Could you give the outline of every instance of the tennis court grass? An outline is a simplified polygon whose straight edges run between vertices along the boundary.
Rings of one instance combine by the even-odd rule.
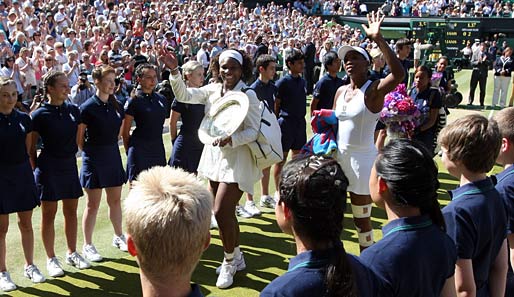
[[[56,218],[56,252],[64,266],[67,275],[61,278],[50,278],[43,284],[34,285],[27,279],[22,276],[24,263],[19,234],[16,224],[16,215],[11,215],[9,232],[7,236],[7,265],[13,279],[19,287],[18,291],[10,292],[4,296],[140,296],[141,292],[137,264],[133,258],[111,246],[113,231],[108,217],[105,199],[103,199],[98,216],[94,237],[94,243],[106,261],[93,265],[92,269],[80,270],[64,264],[65,240],[63,229],[63,216],[59,212]],[[201,285],[203,294],[211,296],[236,296],[247,297],[256,296],[272,280],[286,271],[289,258],[295,255],[296,250],[292,238],[281,233],[275,222],[273,210],[265,209],[261,217],[240,220],[241,232],[241,247],[245,255],[247,270],[236,273],[234,286],[226,290],[220,290],[215,287],[216,278],[215,269],[222,261],[222,249],[217,230],[212,231],[212,243],[203,256],[193,276],[193,281]],[[460,86],[459,90],[464,94],[465,102],[459,108],[451,110],[450,120],[472,112],[480,112],[486,116],[490,114],[489,110],[468,109],[465,105],[468,94],[470,71],[465,70],[456,74],[456,78]],[[46,257],[39,232],[41,217],[41,209],[35,208],[33,218],[35,241],[35,263],[46,276]],[[345,217],[345,229],[341,237],[348,253],[358,254],[357,236],[351,220],[351,216],[348,212]],[[441,183],[440,201],[443,206],[448,203],[449,197],[446,190],[455,188],[458,182],[445,171],[440,164],[440,159],[436,158],[440,166],[439,179]],[[375,229],[375,237],[378,241],[381,237],[380,229],[385,220],[385,212],[374,207],[372,222]],[[79,203],[79,226],[78,247],[81,248],[83,242],[80,223],[86,199],[82,197]],[[490,102],[492,94],[492,75],[489,75],[486,104]],[[171,154],[169,136],[165,135],[167,155]],[[256,186],[255,198],[260,196],[260,188]],[[127,193],[127,187],[124,187],[123,198]],[[498,172],[501,168],[495,167],[494,172]],[[270,187],[274,188],[273,182]]]

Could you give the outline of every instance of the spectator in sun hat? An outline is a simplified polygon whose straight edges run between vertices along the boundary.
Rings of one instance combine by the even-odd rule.
[[[64,41],[64,45],[66,49],[67,52],[72,51],[76,51],[80,54],[83,50],[81,42],[76,38],[76,34],[77,35],[75,30],[71,28],[70,27],[67,31],[67,37]]]
[[[72,23],[68,16],[67,16],[64,5],[60,4],[58,7],[58,11],[55,15],[54,18],[56,22],[56,25],[57,33],[62,33],[65,27],[70,27],[68,26]]]
[[[39,19],[35,17],[34,17],[30,19],[30,23],[28,27],[25,28],[26,34],[27,32],[27,37],[32,38],[32,37],[34,33],[35,32],[39,30]]]
[[[34,10],[32,4],[28,2],[25,2],[22,7],[23,7],[22,16],[23,24],[23,28],[27,28],[30,24],[31,19],[33,18],[37,18],[38,17],[34,14]]]
[[[67,63],[63,64],[62,68],[68,79],[70,87],[74,86],[78,82],[80,70],[80,63],[78,59],[78,52],[76,51],[69,51],[67,55]]]

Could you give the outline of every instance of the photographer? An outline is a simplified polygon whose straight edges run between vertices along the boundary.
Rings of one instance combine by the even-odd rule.
[[[117,70],[116,74],[114,96],[121,106],[125,106],[125,104],[129,97],[130,93],[126,84],[126,82],[124,78],[124,72],[120,73],[121,72]]]
[[[96,90],[94,86],[89,82],[87,72],[80,72],[78,83],[71,88],[70,98],[70,102],[80,107],[84,102],[95,94]]]

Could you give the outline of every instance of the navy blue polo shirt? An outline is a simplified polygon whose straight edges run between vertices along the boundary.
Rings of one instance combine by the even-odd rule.
[[[261,297],[272,296],[289,296],[302,297],[323,296],[326,290],[325,281],[326,268],[329,263],[329,259],[333,257],[335,253],[342,253],[341,247],[318,251],[308,251],[301,253],[290,260],[288,271],[271,282],[260,294]],[[371,271],[363,265],[357,257],[347,253],[347,259],[353,274],[353,278],[356,283],[358,293],[360,297],[373,296],[377,296],[381,288],[379,281]]]
[[[276,97],[280,99],[280,106],[279,117],[290,119],[304,120],[306,113],[306,84],[304,79],[300,76],[294,78],[291,74],[287,74],[287,75],[280,79],[277,83],[278,92]]]
[[[182,124],[180,130],[180,134],[186,137],[193,136],[198,137],[198,130],[205,113],[205,105],[201,104],[191,104],[183,103],[179,102],[175,99],[172,104],[171,109],[181,114]]]
[[[403,59],[405,60],[400,60],[401,65],[404,70],[404,75],[405,75],[403,80],[401,83],[406,85],[407,86],[408,86],[409,80],[409,70],[412,66],[410,61],[407,59]],[[386,76],[391,73],[389,66],[390,65],[386,65],[384,69],[384,75]]]
[[[77,151],[76,136],[78,126],[80,123],[80,111],[77,106],[65,102],[59,106],[51,105],[47,103],[43,103],[40,107],[31,114],[33,123],[33,131],[38,132],[42,139],[42,153],[57,158],[67,158],[74,157]]]
[[[200,288],[201,287],[196,284],[191,284],[191,289],[193,290],[189,293],[188,297],[202,297],[205,296],[201,293]]]
[[[313,91],[313,98],[319,100],[316,110],[325,109],[333,109],[334,98],[337,91],[339,87],[343,85],[343,80],[338,77],[333,77],[327,73],[317,82]]]
[[[382,228],[383,238],[379,241],[362,252],[360,257],[362,262],[375,272],[384,283],[383,296],[439,296],[447,278],[451,277],[454,273],[457,255],[454,243],[448,235],[432,222],[428,215],[406,217],[393,220]]]
[[[274,110],[274,107],[275,97],[277,93],[278,89],[275,85],[273,81],[270,81],[267,83],[262,82],[260,79],[258,79],[249,87],[254,90],[259,100],[265,100],[271,110]]]
[[[500,194],[505,206],[507,215],[507,233],[510,234],[514,233],[514,166],[511,166],[495,176],[496,182],[496,188]]]
[[[110,99],[107,103],[102,102],[96,95],[89,99],[80,106],[80,114],[81,122],[87,126],[85,133],[85,146],[113,145],[117,145],[118,141],[118,137],[124,114],[123,108],[120,106],[117,108]]]
[[[165,97],[154,92],[148,94],[138,90],[135,98],[131,98],[126,102],[125,109],[125,114],[132,116],[136,124],[136,127],[132,133],[131,137],[134,140],[147,140],[154,141],[160,139],[162,140],[162,132],[163,126],[166,116],[166,101]]]
[[[494,177],[496,180],[496,188],[500,194],[504,204],[506,210],[507,218],[507,234],[511,234],[514,233],[514,167],[512,165]],[[508,259],[508,272],[509,270],[508,278],[514,278],[512,267],[510,264],[510,256]]]
[[[9,115],[0,114],[0,165],[12,165],[19,164],[28,160],[28,155],[26,147],[26,138],[28,133],[32,132],[32,122],[29,115],[14,109]]]
[[[507,219],[505,209],[499,193],[495,188],[491,179],[487,178],[486,179],[466,184],[452,191],[449,191],[452,201],[442,210],[447,226],[447,233],[455,242],[459,259],[471,259],[473,264],[473,270],[474,278],[477,290],[477,296],[489,296],[488,279],[490,270],[506,237],[507,227]]]

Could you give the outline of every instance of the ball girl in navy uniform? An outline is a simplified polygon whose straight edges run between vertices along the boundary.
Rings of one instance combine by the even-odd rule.
[[[79,179],[76,160],[77,146],[77,132],[80,121],[80,112],[77,106],[65,102],[69,95],[68,79],[65,73],[56,71],[45,74],[43,90],[44,103],[31,114],[33,122],[31,157],[36,166],[35,173],[36,184],[41,202],[42,214],[41,234],[47,257],[47,269],[50,276],[55,277],[65,275],[62,267],[55,254],[54,246],[55,236],[54,223],[59,201],[62,201],[64,220],[64,231],[66,236],[67,246],[66,263],[73,265],[80,269],[91,267],[76,250],[77,234],[77,212],[78,200],[83,194]],[[41,153],[37,157],[36,144],[40,136],[42,141]]]
[[[198,131],[201,122],[204,116],[205,105],[201,104],[192,104],[182,103],[174,100],[172,104],[172,112],[170,118],[170,132],[173,145],[173,149],[169,164],[170,166],[179,167],[191,173],[196,173],[204,145],[200,141],[198,137]],[[183,77],[187,87],[198,88],[202,86],[204,82],[204,70],[202,65],[196,61],[190,61],[182,65]],[[177,123],[179,118],[183,119],[180,131],[177,136]]]
[[[80,181],[87,195],[87,205],[84,211],[82,223],[84,239],[83,253],[87,260],[95,262],[101,261],[102,257],[98,252],[92,242],[92,237],[103,189],[105,189],[109,211],[109,216],[114,229],[113,245],[127,252],[126,240],[122,230],[121,194],[122,186],[126,181],[126,175],[123,167],[118,144],[118,138],[124,115],[123,109],[115,99],[113,95],[115,86],[115,70],[109,66],[103,66],[95,69],[92,73],[96,89],[96,95],[87,100],[80,108],[81,114],[81,122],[79,126],[78,141],[79,146],[82,150],[82,165],[80,173]]]
[[[293,236],[296,244],[297,256],[290,260],[288,271],[283,275],[274,280],[262,291],[260,296],[378,296],[379,284],[373,273],[361,263],[357,257],[347,254],[340,239],[343,228],[343,222],[346,204],[348,180],[337,161],[333,159],[316,156],[307,157],[294,159],[286,164],[282,172],[279,188],[279,200],[275,210],[277,222],[282,231]]]
[[[10,291],[17,288],[6,269],[6,237],[9,225],[9,214],[17,213],[23,251],[25,259],[25,268],[24,275],[36,283],[45,281],[44,277],[33,263],[34,239],[32,224],[32,211],[39,203],[37,197],[36,188],[28,153],[31,144],[32,134],[32,121],[28,115],[14,109],[17,101],[17,94],[16,85],[14,81],[5,77],[0,77],[0,289],[4,291]]]
[[[423,121],[419,127],[416,130],[413,138],[423,143],[429,152],[433,155],[437,144],[436,138],[437,122],[440,108],[442,107],[442,103],[441,94],[438,88],[431,87],[431,83],[432,71],[425,66],[420,66],[415,69],[414,81],[415,87],[410,90],[409,94],[415,102],[421,112],[423,117]]]
[[[384,282],[384,288],[381,292],[386,296],[451,296],[455,293],[453,277],[455,264],[457,259],[456,248],[451,239],[445,232],[445,224],[437,198],[437,191],[439,187],[438,170],[431,155],[421,143],[405,139],[393,140],[379,152],[369,181],[372,200],[380,207],[385,209],[389,223],[382,228],[384,238],[362,252],[361,258]]]
[[[125,149],[127,153],[127,169],[128,179],[131,183],[140,172],[155,166],[165,166],[166,162],[165,151],[162,136],[162,129],[167,114],[166,107],[166,99],[161,95],[154,92],[155,87],[157,84],[157,71],[155,66],[148,64],[140,64],[135,71],[136,80],[139,86],[135,92],[135,96],[129,99],[125,107],[125,116],[122,128],[122,136]],[[137,126],[131,135],[130,131],[134,120]]]

